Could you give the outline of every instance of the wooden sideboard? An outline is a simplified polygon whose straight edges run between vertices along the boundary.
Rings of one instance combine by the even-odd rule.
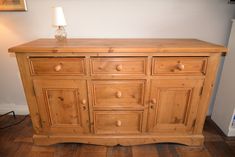
[[[58,42],[53,39],[41,39],[10,48],[8,52],[15,52],[17,59],[34,129],[33,141],[36,145],[47,145],[65,142],[74,142],[107,145],[129,145],[168,142],[179,143],[194,146],[202,146],[204,139],[202,133],[204,122],[211,96],[221,55],[226,54],[227,49],[221,46],[194,39],[69,39],[63,42]]]

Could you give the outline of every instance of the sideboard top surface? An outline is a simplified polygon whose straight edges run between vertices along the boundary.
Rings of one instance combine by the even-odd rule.
[[[199,40],[195,39],[92,39],[88,39],[82,38],[80,39],[68,39],[65,41],[60,42],[53,39],[40,39],[33,41],[17,46],[10,48],[8,52],[15,52],[19,53],[30,52],[52,52],[56,53],[63,52],[93,52],[100,53],[98,52],[105,53],[123,53],[128,52],[139,53],[137,52],[155,53],[162,52],[160,53],[169,52],[190,53],[195,52],[195,53],[199,52],[212,53],[226,53],[228,49],[223,46],[214,44]]]

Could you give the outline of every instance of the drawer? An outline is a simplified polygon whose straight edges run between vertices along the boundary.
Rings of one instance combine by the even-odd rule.
[[[94,130],[96,134],[120,134],[141,133],[142,127],[142,118],[143,112],[141,111],[96,111],[94,113]]]
[[[114,74],[119,75],[117,74],[136,75],[145,75],[146,73],[146,66],[147,58],[141,57],[132,58],[132,57],[109,57],[108,58],[104,57],[102,58],[91,58],[91,73],[92,75],[103,74]]]
[[[134,80],[128,81],[122,80],[108,81],[110,80],[104,81],[96,80],[95,82],[93,79],[92,84],[93,104],[94,107],[102,107],[106,108],[110,107],[115,108],[115,107],[119,108],[128,107],[135,107],[133,108],[143,107],[144,103],[144,102],[145,80]]]
[[[32,76],[33,75],[85,75],[85,62],[84,58],[40,58],[42,57],[38,58],[34,57],[36,58],[29,58],[30,68]]]
[[[207,61],[207,57],[154,57],[153,60],[153,65],[152,74],[155,75],[182,75],[186,74],[196,75],[204,75],[206,72]]]

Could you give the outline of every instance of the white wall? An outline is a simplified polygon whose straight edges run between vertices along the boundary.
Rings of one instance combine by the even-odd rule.
[[[225,59],[222,75],[220,83],[218,90],[217,96],[215,100],[215,106],[213,110],[212,117],[212,118],[215,122],[227,136],[235,136],[235,128],[232,128],[231,125],[235,109],[235,99],[234,95],[235,87],[234,81],[235,79],[235,75],[234,70],[231,70],[231,68],[234,68],[235,64],[234,59],[235,61],[235,20],[233,20],[233,26],[232,28],[230,37],[228,47],[230,51]]]
[[[235,14],[235,5],[231,5],[227,4],[227,0],[27,0],[28,4],[28,12],[0,12],[0,102],[0,112],[7,111],[10,106],[22,114],[26,108],[26,104],[19,75],[15,57],[7,53],[8,48],[17,44],[43,37],[53,37],[54,30],[51,26],[51,6],[60,5],[64,7],[64,11],[66,16],[68,25],[66,29],[69,37],[77,37],[128,38],[196,38],[220,44],[226,44],[231,25],[230,21]]]

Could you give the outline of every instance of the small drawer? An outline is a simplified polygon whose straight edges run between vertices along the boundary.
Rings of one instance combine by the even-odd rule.
[[[142,118],[143,112],[141,111],[95,111],[94,114],[94,129],[96,134],[132,134],[141,133],[142,129]]]
[[[99,107],[110,108],[108,107],[115,108],[132,107],[134,108],[143,107],[144,103],[144,102],[145,80],[135,80],[127,81],[123,80],[113,81],[102,81],[96,80],[98,81],[92,81],[92,85],[93,105],[95,107]]]
[[[40,58],[35,57],[33,58],[29,58],[29,61],[31,73],[33,75],[85,75],[85,62],[84,58],[44,58],[40,57]]]
[[[117,74],[136,75],[145,75],[146,73],[146,66],[147,58],[141,57],[118,57],[109,57],[107,58],[103,57],[101,58],[91,58],[91,73],[92,75],[103,74],[114,74],[119,75]]]
[[[207,57],[154,57],[153,60],[153,65],[152,74],[155,75],[182,75],[186,74],[189,75],[205,75],[206,71],[207,63]]]

